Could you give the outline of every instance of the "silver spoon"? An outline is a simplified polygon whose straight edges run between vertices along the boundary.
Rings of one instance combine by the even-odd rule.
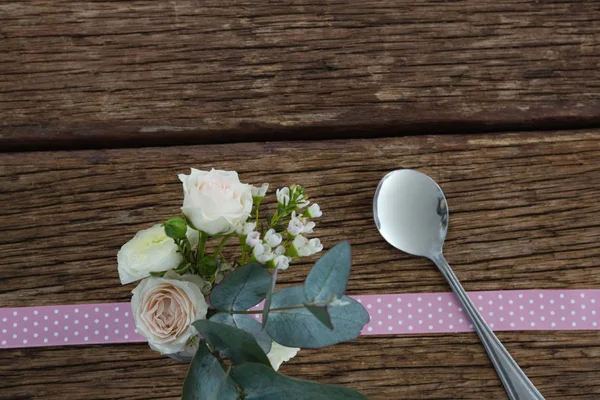
[[[380,181],[375,194],[373,207],[375,221],[380,233],[388,243],[400,250],[413,255],[425,257],[434,262],[443,275],[469,317],[503,384],[510,400],[543,400],[543,397],[521,369],[485,322],[483,318],[468,296],[443,255],[442,248],[448,226],[448,210],[445,197],[439,186],[428,176],[415,170],[403,169],[390,172]]]

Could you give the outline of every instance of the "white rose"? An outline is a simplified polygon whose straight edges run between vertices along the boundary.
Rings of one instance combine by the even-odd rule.
[[[179,276],[176,272],[168,271],[163,278],[155,277],[146,278],[134,289],[131,304],[136,326],[140,334],[147,339],[151,348],[163,354],[174,354],[186,350],[186,344],[191,337],[197,334],[195,328],[191,325],[194,321],[206,318],[208,306],[201,291],[204,282],[200,277],[193,275]]]
[[[213,169],[209,172],[192,169],[190,175],[179,174],[179,178],[183,184],[184,194],[183,213],[196,229],[212,235],[223,233],[229,233],[240,229],[249,217],[253,204],[251,186],[240,182],[237,172],[217,170]]]
[[[296,356],[300,348],[292,348],[283,346],[278,343],[273,341],[272,344],[271,349],[267,355],[272,366],[275,371],[277,371],[283,362],[287,362],[292,358]]]
[[[137,232],[133,238],[123,245],[117,255],[119,277],[122,284],[127,284],[149,276],[151,272],[156,272],[170,270],[178,267],[183,259],[182,255],[177,252],[178,248],[174,241],[166,235],[164,228],[160,223],[147,229]],[[198,243],[198,232],[188,228],[187,233],[187,237],[194,248]]]

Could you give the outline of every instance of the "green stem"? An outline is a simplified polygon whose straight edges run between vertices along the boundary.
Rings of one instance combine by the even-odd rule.
[[[224,246],[228,240],[228,239],[234,235],[234,233],[230,233],[230,234],[224,236],[223,238],[215,250],[214,254],[215,256],[221,254],[221,251]]]
[[[240,314],[262,314],[262,310],[251,310],[243,311],[223,310],[217,309],[216,312],[219,313]],[[270,311],[271,312],[281,311],[295,309],[305,308],[305,305],[297,305],[293,306],[289,306],[277,308],[271,308]]]
[[[255,223],[257,228],[258,228],[259,218],[259,207],[260,203],[261,202],[257,203],[255,209],[256,207],[255,216]]]
[[[200,235],[199,240],[197,252],[198,256],[198,260],[201,260],[204,256],[204,251],[208,235],[204,232],[200,231]]]

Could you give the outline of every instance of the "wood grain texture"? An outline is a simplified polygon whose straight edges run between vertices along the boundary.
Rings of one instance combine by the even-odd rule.
[[[317,228],[327,248],[346,238],[353,244],[354,265],[349,284],[349,294],[448,291],[442,277],[429,262],[395,252],[378,235],[371,217],[371,200],[378,181],[386,172],[398,168],[419,168],[439,181],[447,196],[451,213],[450,230],[444,252],[467,290],[600,287],[600,202],[600,131],[575,131],[558,133],[429,136],[371,140],[259,143],[185,147],[0,154],[0,283],[0,307],[118,301],[129,301],[132,285],[120,286],[116,269],[116,251],[138,230],[176,214],[183,198],[176,175],[189,167],[237,169],[244,181],[258,184],[266,181],[278,186],[301,182],[325,212]],[[303,351],[281,371],[297,377],[347,385],[364,393],[370,399],[505,399],[504,392],[475,334],[389,336],[367,337],[319,351]],[[5,350],[0,353],[0,399],[52,398],[71,399],[176,399],[187,367],[153,353],[146,345],[105,345]],[[547,399],[597,399],[600,395],[600,332],[522,332],[500,333],[500,337]],[[307,263],[292,267],[280,275],[282,285],[302,282],[309,268]]]
[[[421,133],[588,127],[600,127],[600,1],[464,0],[460,1],[344,0],[260,1],[255,0],[159,1],[61,1],[45,2],[3,1],[0,7],[0,149],[28,149],[137,146],[151,144],[276,140],[297,137],[310,138]]]

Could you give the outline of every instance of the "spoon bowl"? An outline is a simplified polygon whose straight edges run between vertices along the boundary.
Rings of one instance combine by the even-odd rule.
[[[543,400],[543,397],[524,373],[489,327],[465,291],[443,255],[442,248],[448,227],[448,209],[445,196],[435,181],[423,173],[413,170],[404,169],[390,172],[380,181],[375,194],[373,206],[375,223],[382,236],[394,247],[409,254],[426,257],[433,261],[443,275],[470,319],[511,400]]]
[[[415,170],[404,169],[390,172],[380,181],[375,194],[374,209],[375,222],[382,236],[392,245],[402,251],[413,255],[426,257],[430,258],[441,251],[448,227],[448,210],[445,196],[437,183],[428,176]]]

